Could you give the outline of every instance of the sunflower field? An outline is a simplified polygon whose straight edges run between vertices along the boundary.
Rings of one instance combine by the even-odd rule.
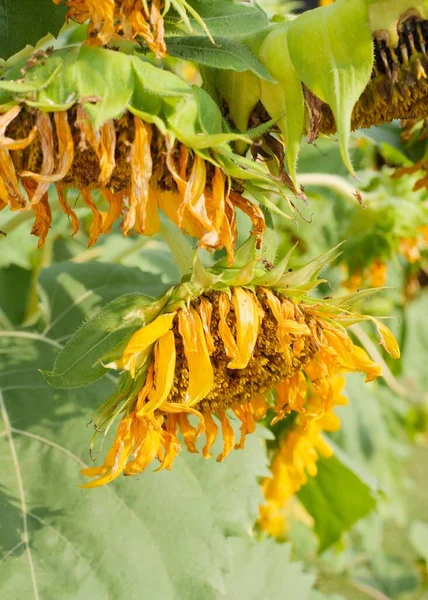
[[[0,596],[1,600],[428,600],[428,0],[2,0],[0,10]]]

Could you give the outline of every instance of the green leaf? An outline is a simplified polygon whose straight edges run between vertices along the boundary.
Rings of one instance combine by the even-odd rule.
[[[223,465],[183,452],[171,472],[155,473],[148,471],[138,477],[124,478],[98,490],[81,490],[76,487],[82,480],[79,470],[89,462],[87,450],[90,432],[85,426],[95,407],[108,397],[110,385],[101,381],[89,390],[56,391],[46,385],[36,369],[48,367],[53,361],[56,351],[49,338],[38,342],[25,332],[17,332],[20,337],[1,338],[0,407],[1,438],[0,467],[2,475],[0,498],[2,517],[0,587],[5,598],[86,598],[104,600],[109,597],[139,600],[144,597],[166,600],[212,600],[225,593],[225,575],[229,570],[229,535],[247,536],[262,498],[256,477],[265,474],[266,457],[258,435],[251,436],[244,451],[234,452]]]
[[[331,107],[336,121],[342,157],[350,172],[354,173],[348,151],[348,145],[352,112],[355,104],[370,80],[373,62],[373,50],[371,34],[368,24],[368,11],[366,2],[361,0],[338,0],[331,5],[306,12],[298,17],[291,23],[288,34],[288,46],[291,59],[301,79],[312,92]]]
[[[150,310],[153,303],[152,299],[140,294],[128,294],[115,299],[94,317],[82,325],[65,346],[57,357],[53,371],[42,371],[46,381],[53,387],[62,389],[80,387],[87,385],[106,375],[108,371],[100,360],[100,357],[105,357],[131,337],[144,323],[141,318],[131,318],[127,317],[135,311]],[[110,362],[106,358],[104,362]]]
[[[289,23],[271,32],[264,41],[260,51],[259,59],[278,82],[274,83],[261,81],[261,100],[269,114],[275,121],[284,137],[286,144],[287,160],[288,166],[293,183],[297,186],[296,179],[296,167],[304,127],[305,111],[303,92],[300,79],[295,69],[289,54],[287,41]],[[277,60],[280,55],[282,60]]]
[[[97,129],[107,120],[116,116],[124,111],[132,96],[134,85],[134,77],[131,62],[128,56],[121,53],[100,48],[90,48],[83,45],[79,52],[78,69],[78,88],[80,99],[87,113],[92,119],[95,128]],[[84,103],[84,98],[92,99]]]
[[[155,302],[140,291],[158,296],[165,291],[166,287],[157,276],[134,269],[109,264],[95,263],[83,264],[59,263],[41,273],[40,283],[45,303],[44,310],[47,314],[49,322],[43,330],[43,335],[48,335],[53,339],[64,343],[77,328],[81,327],[60,354],[52,372],[45,373],[46,378],[53,387],[73,387],[87,385],[108,372],[99,361],[100,356],[104,356],[132,335],[141,324],[140,320],[133,317],[124,321],[125,316],[134,310]],[[101,307],[105,307],[82,326],[82,320],[92,317]]]
[[[170,55],[178,58],[195,62],[212,68],[225,69],[229,69],[235,71],[245,71],[249,70],[257,75],[262,79],[269,81],[275,81],[269,73],[246,47],[227,38],[221,37],[216,38],[215,45],[206,37],[200,36],[187,36],[168,39],[168,51]]]
[[[226,595],[218,596],[227,600],[234,600],[241,598],[247,600],[275,599],[286,598],[302,600],[309,600],[314,576],[303,572],[302,565],[291,561],[291,544],[279,544],[272,540],[265,540],[257,543],[251,540],[232,539],[230,543],[232,554],[232,574],[226,582]]]
[[[318,462],[318,475],[314,478],[310,477],[298,494],[300,500],[315,522],[314,529],[319,539],[319,553],[323,551],[340,539],[343,532],[348,530],[355,523],[376,507],[375,492],[376,488],[373,481],[363,480],[350,464],[343,452],[336,448],[335,455],[327,459],[322,457]]]
[[[23,48],[28,44],[33,45],[48,33],[57,34],[64,23],[67,11],[66,7],[55,6],[51,0],[9,0],[3,0],[0,7],[0,58],[6,59]]]
[[[189,2],[203,20],[211,35],[215,36],[230,37],[234,37],[257,32],[268,25],[268,21],[267,16],[258,5],[240,4],[235,3],[228,0],[218,0],[215,2],[200,1]],[[193,33],[201,36],[204,32],[202,26],[194,19],[189,19]],[[172,16],[170,12],[166,19],[166,24],[179,25],[181,20],[179,16]]]

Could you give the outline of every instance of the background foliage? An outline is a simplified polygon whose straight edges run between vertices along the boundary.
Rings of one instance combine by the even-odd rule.
[[[336,449],[334,458],[320,460],[318,478],[309,480],[298,496],[313,522],[290,515],[289,541],[283,545],[253,530],[262,498],[259,481],[268,474],[267,430],[260,427],[241,452],[234,452],[223,465],[184,453],[171,473],[147,473],[95,491],[79,490],[79,468],[91,462],[87,452],[91,411],[109,395],[113,382],[106,378],[87,388],[61,392],[46,386],[39,369],[51,370],[56,355],[78,326],[112,300],[123,293],[136,292],[157,296],[180,277],[178,271],[162,238],[123,238],[117,231],[87,250],[90,216],[85,208],[77,209],[86,226],[73,238],[69,238],[66,216],[56,215],[44,250],[38,251],[28,233],[28,213],[16,216],[0,213],[0,255],[0,445],[0,591],[4,598],[95,598],[161,598],[165,600],[292,598],[315,600],[386,598],[418,600],[428,593],[427,372],[428,332],[426,322],[427,293],[419,276],[417,293],[410,294],[409,286],[421,273],[396,254],[403,214],[426,203],[426,195],[411,196],[412,182],[390,183],[390,170],[406,153],[396,124],[353,137],[352,157],[360,176],[360,184],[348,178],[335,140],[304,148],[298,167],[303,176],[317,174],[305,188],[311,203],[300,227],[273,219],[287,246],[299,241],[294,264],[314,257],[347,237],[349,241],[340,260],[331,267],[326,277],[338,288],[353,257],[383,257],[388,263],[388,281],[392,286],[362,308],[380,316],[393,313],[399,318],[394,325],[404,353],[399,366],[390,364],[386,380],[365,385],[359,376],[348,377],[346,392],[352,402],[338,410],[343,429],[332,436]],[[172,16],[168,21],[170,55],[199,62],[204,66],[265,72],[242,43],[242,37],[266,25],[265,15],[253,5],[231,9],[228,3],[218,2],[207,18],[211,32],[221,41],[221,49],[212,46],[195,26],[195,35],[182,40],[179,22]],[[0,9],[0,56],[5,58],[48,33],[57,33],[64,19],[64,10],[52,8],[51,0],[18,3],[6,0]],[[368,206],[365,210],[351,195],[357,186]],[[371,224],[365,236],[357,236],[362,222]],[[249,226],[244,217],[240,223],[243,237]],[[203,17],[204,3],[192,2]],[[385,224],[385,211],[398,217]],[[424,253],[416,268],[424,271]],[[388,184],[387,200],[379,197]],[[29,15],[23,27],[22,11]],[[415,147],[406,156],[414,160]]]

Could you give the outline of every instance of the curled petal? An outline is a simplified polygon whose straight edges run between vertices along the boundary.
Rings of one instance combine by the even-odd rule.
[[[372,361],[363,349],[353,344],[350,339],[338,330],[328,329],[324,329],[324,335],[328,342],[328,346],[329,350],[333,350],[340,366],[349,371],[360,371],[366,373],[366,382],[371,381],[381,376],[382,370],[380,366]]]
[[[201,318],[206,340],[209,353],[213,352],[215,348],[213,339],[211,333],[211,324],[212,312],[213,308],[211,302],[209,302],[207,298],[201,297],[198,308],[199,314]]]
[[[138,416],[156,410],[167,398],[171,390],[174,380],[176,360],[176,354],[174,333],[169,329],[156,343],[154,354],[154,368],[155,372],[154,377],[154,385],[148,396],[149,402],[139,411]]]
[[[218,431],[219,429],[210,413],[206,411],[203,414],[203,418],[205,423],[206,439],[206,443],[202,451],[203,457],[206,458],[211,458],[210,448],[214,443],[217,437]]]
[[[227,322],[227,317],[230,311],[230,302],[228,296],[222,292],[219,297],[219,332],[222,339],[227,357],[232,359],[237,356],[238,352],[237,344],[236,343],[231,330]]]
[[[57,191],[58,199],[60,204],[61,210],[71,218],[72,228],[72,235],[74,235],[78,232],[79,228],[79,221],[76,213],[72,210],[67,201],[63,191],[64,187],[58,182],[55,186]]]
[[[187,405],[192,406],[207,396],[214,384],[214,377],[213,368],[210,359],[207,345],[201,320],[197,312],[192,308],[185,310],[181,310],[178,314],[178,326],[180,334],[183,340],[183,346],[189,372],[189,381],[185,401]]]
[[[147,214],[147,206],[149,199],[149,185],[153,166],[150,147],[152,134],[151,126],[145,123],[137,117],[134,117],[135,135],[130,157],[131,169],[131,184],[130,207],[125,219],[123,229],[125,235],[127,235],[130,229],[134,227],[137,233],[145,233]]]
[[[236,355],[228,365],[229,368],[236,369],[242,369],[246,367],[252,356],[257,339],[261,322],[260,306],[254,294],[246,291],[240,287],[235,287],[233,294],[233,304],[235,312],[236,320],[237,337],[236,342],[238,351]]]
[[[83,202],[90,208],[93,214],[93,219],[90,230],[89,234],[89,238],[88,247],[89,247],[96,243],[98,238],[102,232],[103,220],[102,213],[98,209],[94,202],[93,202],[90,190],[87,188],[81,188],[80,191],[82,198]]]
[[[234,431],[232,426],[225,412],[221,411],[220,410],[219,415],[222,429],[223,443],[223,449],[221,453],[217,457],[217,462],[222,462],[228,455],[233,448],[234,444]]]
[[[125,192],[113,193],[107,187],[101,190],[102,197],[103,196],[109,204],[109,210],[106,216],[103,216],[102,233],[109,233],[111,230],[113,224],[122,213],[124,205],[124,200]]]
[[[26,202],[21,192],[13,163],[8,150],[0,144],[0,191],[3,202],[7,202],[13,210],[19,209],[25,206]]]
[[[132,414],[121,420],[117,430],[115,440],[107,455],[103,466],[84,469],[81,470],[82,474],[91,477],[101,475],[98,479],[82,485],[79,487],[86,488],[92,488],[104,485],[112,481],[122,473],[131,454],[134,443],[134,435],[132,426],[134,418]]]
[[[183,436],[187,450],[191,453],[198,453],[196,446],[197,433],[197,429],[190,424],[188,418],[187,414],[183,413],[178,413],[178,421],[179,427]]]
[[[172,324],[176,313],[174,312],[160,315],[150,323],[138,331],[132,336],[125,349],[123,355],[123,361],[126,370],[130,371],[133,378],[135,375],[135,371],[142,353],[148,349],[160,338],[164,335],[172,328]]]
[[[392,358],[396,359],[400,359],[400,349],[397,341],[395,337],[387,326],[383,323],[377,319],[373,318],[372,319],[375,324],[377,329],[380,336],[380,343],[391,356]]]
[[[135,458],[127,464],[123,474],[127,475],[134,475],[143,472],[151,462],[155,459],[159,452],[161,444],[161,425],[160,421],[152,416],[145,416],[141,417],[137,417],[136,420],[138,431],[138,439],[137,446],[132,449]]]
[[[253,414],[252,405],[249,403],[240,406],[234,409],[235,414],[241,422],[241,426],[240,430],[241,434],[240,441],[235,445],[235,449],[243,449],[245,444],[246,435],[250,434],[254,432],[256,427],[256,423]]]
[[[252,233],[256,236],[257,242],[257,248],[261,247],[263,236],[266,226],[263,213],[259,207],[243,197],[235,191],[230,191],[230,197],[232,204],[238,208],[251,219],[253,226]]]

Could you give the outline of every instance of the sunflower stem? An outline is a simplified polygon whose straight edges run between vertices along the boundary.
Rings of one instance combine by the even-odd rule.
[[[182,277],[191,273],[192,272],[194,257],[194,250],[182,233],[178,227],[161,213],[160,216],[160,234],[165,241],[179,270],[180,276]]]

